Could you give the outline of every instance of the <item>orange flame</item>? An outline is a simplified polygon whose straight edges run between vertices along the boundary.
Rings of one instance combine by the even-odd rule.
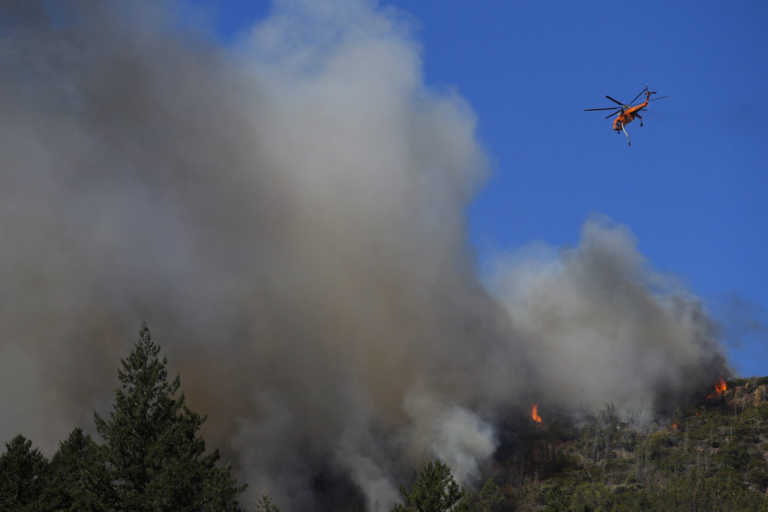
[[[720,394],[724,393],[727,389],[727,385],[725,381],[722,377],[720,377],[718,382],[715,387],[717,393]]]
[[[725,380],[721,376],[715,386],[715,391],[707,396],[707,399],[711,399],[721,395],[727,390],[727,385]]]
[[[673,430],[677,430],[678,429],[678,425],[676,422],[672,424],[671,427]]]
[[[538,423],[542,423],[542,419],[540,415],[538,413],[538,404],[534,404],[532,407],[531,412],[531,417],[534,422]]]

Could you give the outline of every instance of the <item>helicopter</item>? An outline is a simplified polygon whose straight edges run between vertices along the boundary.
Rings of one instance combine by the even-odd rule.
[[[643,119],[639,112],[647,107],[650,102],[659,100],[669,97],[667,96],[657,97],[653,99],[649,98],[657,92],[655,91],[650,91],[647,85],[628,103],[624,103],[606,94],[606,98],[620,106],[616,106],[601,108],[593,108],[583,109],[586,111],[601,111],[614,110],[605,119],[617,116],[613,121],[612,128],[616,133],[623,132],[627,139],[628,145],[631,146],[631,140],[625,128],[625,126],[631,122],[636,118],[640,119],[640,126],[643,127]],[[644,102],[634,105],[643,95],[645,94]]]

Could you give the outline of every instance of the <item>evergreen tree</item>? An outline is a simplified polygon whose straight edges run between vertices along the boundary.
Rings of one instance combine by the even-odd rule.
[[[503,501],[503,494],[494,481],[489,479],[479,491],[474,491],[463,489],[456,483],[447,465],[438,460],[426,464],[416,476],[415,481],[410,489],[401,488],[401,493],[404,503],[393,508],[392,512],[491,512],[499,509]]]
[[[502,491],[492,479],[488,479],[479,491],[466,492],[461,501],[451,512],[491,512],[501,509],[504,500],[504,496]]]
[[[279,508],[274,504],[268,496],[264,496],[256,503],[256,512],[280,512]]]
[[[454,480],[448,466],[439,460],[427,463],[418,474],[410,490],[401,487],[401,494],[404,504],[395,506],[392,512],[445,512],[450,510],[462,500],[464,492]]]
[[[98,432],[106,442],[105,451],[106,463],[116,500],[114,509],[127,512],[223,512],[240,510],[236,497],[244,488],[237,485],[229,467],[220,465],[218,452],[206,454],[205,443],[197,434],[205,419],[186,408],[183,394],[179,394],[180,377],[168,381],[166,358],[159,359],[160,347],[153,342],[148,326],[142,325],[140,338],[128,358],[122,361],[118,374],[120,384],[109,418],[105,419],[97,414],[95,419]]]
[[[32,443],[20,434],[6,444],[6,451],[0,458],[0,511],[30,512],[40,510],[40,498],[45,487],[48,473],[48,462],[38,449],[32,449]]]
[[[96,512],[110,510],[115,500],[104,462],[103,449],[79,428],[75,428],[66,441],[61,443],[59,449],[52,459],[50,465],[50,479],[43,498],[44,509],[60,512]]]

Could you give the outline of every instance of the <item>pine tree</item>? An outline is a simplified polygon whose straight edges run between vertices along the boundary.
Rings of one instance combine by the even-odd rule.
[[[427,463],[417,475],[415,481],[410,490],[401,487],[401,493],[404,503],[395,507],[392,512],[445,512],[450,510],[462,500],[464,492],[455,481],[447,465],[438,460]]]
[[[262,498],[257,502],[256,507],[256,512],[280,512],[279,508],[275,505],[268,496],[262,496]]]
[[[180,377],[168,381],[167,360],[159,358],[160,347],[152,341],[149,329],[146,324],[141,327],[139,340],[128,358],[122,361],[118,373],[120,387],[116,392],[113,408],[108,419],[104,419],[97,414],[95,419],[98,432],[106,442],[105,451],[106,463],[116,500],[115,510],[130,512],[223,512],[240,510],[236,497],[245,488],[237,485],[228,466],[219,465],[219,452],[206,454],[205,443],[197,434],[205,418],[187,409],[183,394],[179,394]]]
[[[501,509],[504,500],[504,496],[502,491],[492,479],[488,479],[479,491],[464,492],[466,493],[459,504],[450,511],[452,512],[490,512]]]
[[[61,442],[59,449],[50,462],[50,479],[44,494],[44,510],[54,510],[58,512],[95,512],[111,510],[111,506],[116,502],[105,467],[103,451],[89,436],[84,434],[80,428],[75,428],[66,441]]]
[[[48,478],[48,462],[38,449],[32,449],[32,443],[20,434],[6,444],[6,451],[0,458],[0,511],[30,512],[40,510],[40,499]]]
[[[393,508],[391,512],[491,512],[499,509],[503,501],[503,494],[494,481],[489,479],[478,492],[461,488],[454,479],[448,466],[441,461],[437,460],[426,464],[416,476],[415,481],[410,489],[401,488],[401,495],[404,503]]]

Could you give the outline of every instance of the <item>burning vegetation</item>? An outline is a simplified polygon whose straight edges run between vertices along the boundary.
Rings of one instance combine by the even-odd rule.
[[[715,385],[715,391],[707,396],[708,400],[722,396],[728,389],[726,381],[721,377],[720,377]]]
[[[508,431],[513,442],[495,452],[496,469],[476,474],[486,481],[478,490],[462,486],[460,473],[439,458],[427,463],[417,474],[411,490],[404,489],[391,506],[367,508],[383,512],[409,512],[425,501],[440,498],[445,505],[435,511],[468,510],[479,512],[528,511],[541,510],[540,503],[557,503],[555,510],[637,510],[632,504],[643,503],[647,510],[756,510],[768,492],[768,441],[768,410],[768,379],[732,380],[730,389],[721,377],[714,388],[725,399],[716,401],[703,400],[675,413],[675,417],[658,417],[654,423],[638,423],[610,405],[577,421],[550,404],[548,428],[537,428],[544,422],[536,402],[529,409],[534,426],[523,437]],[[6,453],[0,455],[0,467],[13,479],[36,481],[34,490],[20,497],[14,488],[0,489],[0,503],[9,503],[12,511],[44,503],[52,495],[67,501],[90,492],[89,499],[153,502],[159,495],[123,496],[114,482],[131,481],[136,460],[120,466],[106,458],[126,442],[121,436],[136,430],[135,421],[145,424],[146,435],[129,441],[137,452],[160,449],[176,453],[167,443],[197,443],[202,450],[206,444],[200,437],[177,439],[170,434],[178,421],[191,421],[193,434],[202,424],[200,417],[185,408],[185,415],[161,421],[122,413],[104,419],[96,415],[96,429],[106,441],[102,446],[76,428],[50,462],[21,435],[6,445]],[[173,471],[191,472],[206,485],[204,490],[184,479],[160,489],[175,496],[160,497],[174,503],[201,503],[213,498],[237,511],[250,510],[247,496],[238,504],[238,484],[228,465],[197,455],[191,458],[151,460],[163,477]],[[121,411],[140,397],[180,407],[179,380],[170,382],[159,349],[144,326],[134,352],[122,363],[121,394],[117,394],[113,411]],[[351,491],[333,491],[330,498],[346,505],[332,510],[361,510],[364,497]],[[36,459],[36,475],[14,475],[20,460]],[[266,495],[258,502],[256,510],[280,512]],[[88,475],[106,475],[110,463],[117,479],[102,478],[92,485]],[[458,425],[468,417],[459,412],[450,424]],[[286,512],[297,509],[284,499],[275,501],[287,505]],[[712,502],[724,508],[706,508]],[[665,506],[672,499],[678,508]],[[76,471],[75,479],[67,474]]]
[[[551,504],[553,510],[638,510],[637,504],[642,503],[642,510],[764,510],[768,493],[768,377],[744,379],[717,379],[714,392],[677,410],[674,416],[659,416],[648,421],[624,416],[613,405],[587,415],[579,423],[551,422],[548,429],[531,429],[530,446],[523,447],[524,471],[515,510],[541,510],[541,504]],[[531,418],[537,422],[538,403],[530,408]]]
[[[538,412],[538,404],[533,404],[532,408],[531,409],[531,419],[535,422],[539,424],[541,424],[543,420],[542,419]]]

